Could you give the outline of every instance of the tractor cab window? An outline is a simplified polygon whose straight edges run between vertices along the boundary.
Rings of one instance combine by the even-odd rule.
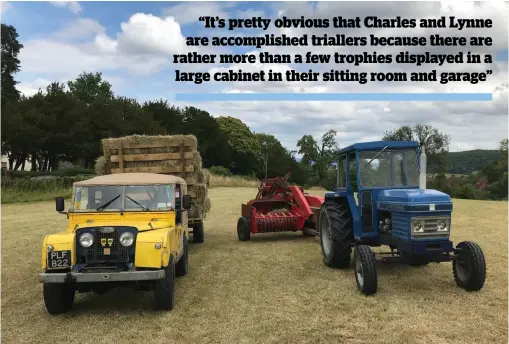
[[[357,181],[356,168],[356,160],[355,155],[353,152],[352,154],[348,154],[348,169],[347,173],[349,174],[349,182],[352,187],[353,191],[356,192],[358,191]]]
[[[337,187],[340,188],[346,188],[346,175],[347,171],[346,166],[346,156],[344,155],[339,157],[338,162],[338,167],[337,165],[338,170],[338,174]]]
[[[359,169],[360,179],[362,187],[394,187],[415,186],[419,186],[419,172],[416,153],[412,148],[407,150],[363,151],[359,152]]]

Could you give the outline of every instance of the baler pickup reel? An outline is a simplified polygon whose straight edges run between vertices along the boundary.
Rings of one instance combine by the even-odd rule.
[[[323,197],[312,196],[304,193],[302,187],[288,184],[290,172],[283,177],[270,178],[261,180],[256,198],[242,205],[241,211],[243,216],[238,220],[237,230],[240,241],[248,241],[253,233],[293,232],[301,231],[307,236],[314,236],[318,235],[316,224],[320,208],[324,200]]]

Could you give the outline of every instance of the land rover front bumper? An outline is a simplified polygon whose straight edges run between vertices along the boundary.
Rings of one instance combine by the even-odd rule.
[[[102,282],[127,282],[155,280],[163,279],[165,276],[165,270],[155,270],[153,271],[136,271],[114,272],[104,272],[82,273],[71,272],[65,273],[39,273],[39,281],[42,283],[79,283]]]

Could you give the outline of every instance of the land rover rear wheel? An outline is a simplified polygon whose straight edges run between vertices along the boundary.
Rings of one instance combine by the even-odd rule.
[[[71,286],[66,284],[60,283],[43,283],[43,292],[44,302],[47,310],[50,314],[54,315],[64,313],[71,309],[74,301],[75,293],[75,289]]]
[[[165,277],[162,279],[157,281],[155,286],[154,295],[154,309],[159,310],[172,310],[174,306],[175,300],[175,264],[173,255],[170,255],[168,266],[164,269],[165,271]]]

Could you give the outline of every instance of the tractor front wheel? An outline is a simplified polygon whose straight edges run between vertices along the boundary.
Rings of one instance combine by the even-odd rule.
[[[354,272],[357,285],[358,289],[364,294],[369,295],[376,293],[377,289],[377,279],[376,260],[375,255],[369,246],[364,245],[360,245],[355,248],[354,255],[355,268]]]
[[[473,242],[465,241],[459,243],[456,247],[457,257],[453,262],[453,273],[456,284],[467,291],[478,291],[483,287],[486,275],[486,267],[484,254],[479,246]]]
[[[237,226],[237,231],[238,237],[240,241],[246,241],[250,240],[251,234],[250,222],[248,218],[243,216],[243,217],[239,218]]]
[[[320,243],[324,264],[329,267],[336,268],[346,268],[350,265],[351,259],[351,254],[353,239],[353,225],[348,205],[344,202],[339,203],[334,201],[326,201],[323,205],[320,213],[319,228]]]

